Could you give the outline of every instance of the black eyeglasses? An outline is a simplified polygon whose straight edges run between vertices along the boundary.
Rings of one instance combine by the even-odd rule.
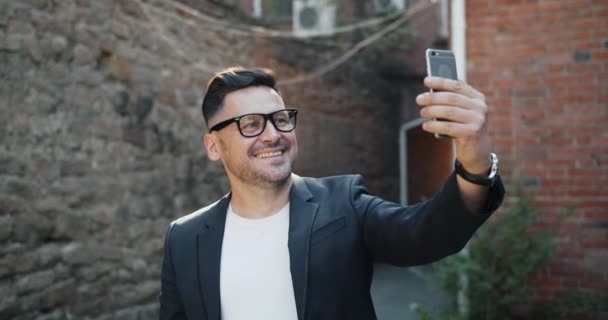
[[[294,109],[283,109],[267,114],[257,113],[247,114],[232,118],[221,122],[210,128],[209,132],[221,130],[234,122],[236,122],[241,135],[245,137],[254,137],[260,135],[265,129],[268,119],[279,132],[289,132],[294,130],[296,126],[297,113],[298,111]]]

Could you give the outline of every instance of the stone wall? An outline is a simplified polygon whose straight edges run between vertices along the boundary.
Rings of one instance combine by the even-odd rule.
[[[260,64],[278,69],[280,75],[297,76],[303,69],[287,65],[268,51],[268,55],[255,56],[266,45],[254,36],[222,32],[161,0],[142,2],[137,0],[87,1],[22,0],[0,2],[0,218],[0,319],[57,319],[74,318],[119,319],[147,319],[156,317],[164,233],[170,221],[209,203],[227,192],[228,186],[221,167],[207,160],[200,138],[204,128],[199,108],[206,82],[214,71],[224,66]],[[396,146],[395,135],[378,120],[389,110],[379,100],[361,96],[347,84],[334,79],[317,81],[286,87],[283,92],[288,104],[297,105],[303,111],[299,131],[301,157],[297,167],[300,173],[310,175],[358,172],[370,176],[371,189],[388,195],[393,183],[381,173],[392,160],[387,159],[381,148],[386,145]]]

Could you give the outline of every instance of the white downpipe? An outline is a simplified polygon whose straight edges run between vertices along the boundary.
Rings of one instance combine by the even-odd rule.
[[[262,0],[254,0],[253,3],[253,16],[257,18],[261,18],[263,13],[262,12]]]
[[[466,81],[467,77],[466,42],[466,0],[452,0],[451,13],[451,41],[450,46],[455,55],[457,70],[460,80]],[[459,279],[462,289],[458,294],[458,305],[460,314],[464,316],[468,313],[469,305],[466,292],[467,292],[469,280],[465,273],[461,273]],[[469,255],[468,246],[465,247],[460,254],[467,256]],[[454,158],[455,156],[455,152],[453,152]]]
[[[400,189],[400,203],[405,206],[409,204],[408,193],[408,185],[407,162],[408,158],[407,155],[407,131],[419,126],[424,122],[428,120],[424,118],[416,118],[418,119],[411,120],[401,125],[399,131],[399,157]]]
[[[452,0],[451,17],[451,41],[450,46],[452,51],[454,52],[457,66],[457,70],[460,80],[466,81],[466,8],[466,0]]]

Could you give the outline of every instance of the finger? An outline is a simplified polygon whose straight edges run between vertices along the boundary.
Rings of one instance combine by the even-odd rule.
[[[429,76],[424,79],[424,84],[429,88],[434,90],[454,92],[462,94],[471,98],[478,99],[485,101],[485,96],[481,93],[466,83],[462,81],[439,77],[435,77]]]
[[[454,122],[463,123],[476,123],[483,122],[483,118],[478,112],[474,111],[451,106],[433,105],[422,108],[420,112],[421,117],[428,118],[436,118],[443,119]]]
[[[485,102],[480,100],[471,98],[461,94],[450,92],[428,92],[420,94],[416,97],[416,101],[419,105],[423,106],[434,105],[448,105],[461,107],[467,109],[475,109],[480,110],[485,112],[486,108]]]
[[[460,123],[449,121],[442,121],[433,119],[423,123],[422,126],[423,130],[431,133],[449,136],[455,138],[466,138],[475,136],[479,134],[483,128],[483,126],[476,123]]]

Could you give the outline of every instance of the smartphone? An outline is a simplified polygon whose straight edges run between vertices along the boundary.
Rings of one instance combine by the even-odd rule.
[[[456,62],[455,57],[452,51],[446,50],[432,49],[430,48],[425,51],[426,58],[427,70],[427,74],[430,76],[434,76],[446,78],[456,80],[458,79],[457,73]],[[441,138],[450,137],[445,135],[435,134],[435,138]],[[441,121],[447,121],[442,119],[435,119]]]

